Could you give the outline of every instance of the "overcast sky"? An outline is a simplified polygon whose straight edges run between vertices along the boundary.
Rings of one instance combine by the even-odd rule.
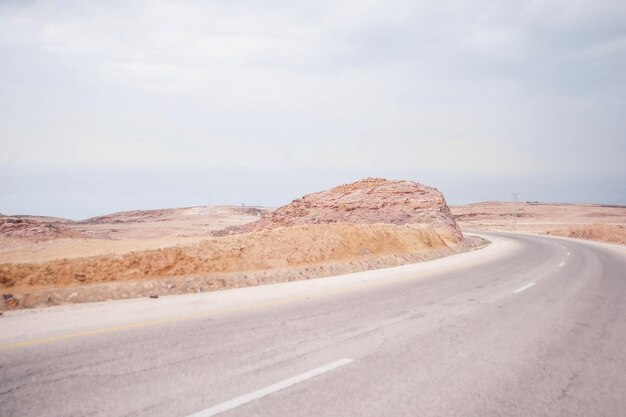
[[[385,176],[415,180],[441,188],[450,203],[509,199],[509,191],[522,191],[521,199],[626,204],[626,1],[560,1],[316,1],[312,2],[262,1],[20,1],[0,0],[0,213],[49,214],[78,218],[119,210],[209,204],[283,204],[303,194],[366,176]]]

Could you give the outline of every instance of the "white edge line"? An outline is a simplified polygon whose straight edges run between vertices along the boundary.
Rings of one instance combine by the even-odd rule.
[[[523,291],[535,285],[536,283],[534,282],[532,282],[518,289],[513,291],[513,293],[518,293]]]
[[[276,383],[247,394],[235,398],[206,409],[197,412],[187,417],[210,417],[235,408],[266,396],[294,385],[345,365],[354,361],[353,359],[343,358],[328,364],[303,373]]]

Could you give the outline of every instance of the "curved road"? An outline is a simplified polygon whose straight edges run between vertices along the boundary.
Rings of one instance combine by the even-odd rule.
[[[364,416],[626,416],[626,248],[571,240],[508,234],[484,234],[494,243],[485,249],[415,265],[330,278],[210,293],[13,312],[0,317],[0,416],[8,416]]]

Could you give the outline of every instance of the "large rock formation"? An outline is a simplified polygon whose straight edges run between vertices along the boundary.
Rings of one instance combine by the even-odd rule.
[[[461,242],[463,236],[441,192],[434,188],[410,181],[398,180],[388,180],[380,178],[368,178],[357,182],[336,187],[329,190],[307,195],[291,203],[276,210],[258,221],[240,226],[229,227],[218,234],[246,233],[263,230],[307,224],[340,223],[382,223],[398,225],[409,224],[421,224],[431,226],[448,241]]]
[[[233,234],[222,238],[210,238],[188,244],[131,251],[123,254],[113,253],[38,261],[0,263],[0,289],[6,289],[11,298],[0,298],[0,310],[18,308],[153,295],[178,294],[322,277],[422,261],[461,252],[480,245],[481,241],[463,237],[441,193],[433,188],[412,182],[370,178],[306,196],[272,212],[257,221],[221,230],[223,234]],[[143,225],[161,221],[175,213],[171,210],[155,212],[139,212],[123,213],[88,221],[96,224],[121,223],[130,219]],[[21,236],[24,231],[39,236],[39,230],[30,223],[6,218],[0,231],[9,236]],[[179,211],[203,211],[207,208],[190,208]],[[61,228],[55,232],[64,233],[68,231]]]

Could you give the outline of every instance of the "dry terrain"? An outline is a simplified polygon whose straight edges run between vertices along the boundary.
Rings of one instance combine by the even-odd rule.
[[[4,294],[0,307],[15,308],[141,296],[186,293],[311,278],[404,264],[443,256],[474,248],[483,243],[475,238],[464,238],[440,192],[433,188],[412,182],[371,178],[304,197],[276,210],[253,207],[203,207],[118,213],[77,222],[62,219],[24,216],[0,216],[0,288]]]
[[[122,254],[133,251],[164,248],[180,245],[189,245],[211,237],[213,231],[254,221],[272,209],[251,207],[206,206],[185,208],[124,212],[78,221],[47,217],[23,216],[0,216],[0,262],[35,262],[66,258],[72,258],[113,254]]]
[[[419,224],[431,226],[450,243],[455,244],[463,240],[462,232],[455,221],[443,195],[435,188],[408,181],[392,181],[376,178],[368,178],[355,183],[342,185],[329,190],[307,195],[272,212],[255,222],[239,226],[232,226],[216,234],[241,233],[307,224],[326,224],[343,223],[374,224],[379,223],[400,225],[407,224]]]
[[[626,207],[590,204],[554,204],[525,202],[517,204],[517,231],[522,232],[580,238],[615,243],[626,244]],[[513,221],[512,216],[513,204],[502,202],[483,202],[474,204],[458,206],[451,206],[451,210],[459,226],[464,230],[513,231]]]

